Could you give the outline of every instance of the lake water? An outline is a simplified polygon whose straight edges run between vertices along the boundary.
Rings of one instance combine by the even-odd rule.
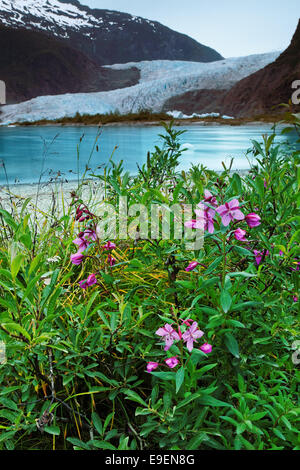
[[[32,183],[38,181],[43,168],[44,170],[43,181],[59,171],[68,180],[73,180],[77,178],[77,147],[83,134],[84,136],[80,145],[79,170],[82,174],[89,159],[97,132],[97,127],[65,127],[52,126],[48,127],[0,127],[0,161],[4,162],[10,183]],[[244,154],[251,145],[251,139],[261,140],[262,133],[271,133],[271,125],[229,126],[210,126],[194,125],[179,128],[187,131],[181,138],[182,145],[189,150],[184,152],[180,162],[180,169],[186,169],[192,164],[202,163],[211,169],[222,170],[222,161],[229,163],[234,156],[234,169],[249,169],[249,164]],[[114,161],[124,160],[124,168],[135,174],[137,170],[136,163],[142,165],[146,160],[147,152],[153,150],[155,145],[159,144],[158,134],[164,130],[160,127],[154,126],[107,126],[102,129],[102,133],[98,141],[99,151],[94,153],[91,159],[90,165],[93,169],[107,162],[115,147],[119,146],[114,154]],[[0,185],[5,183],[4,165],[0,165]]]

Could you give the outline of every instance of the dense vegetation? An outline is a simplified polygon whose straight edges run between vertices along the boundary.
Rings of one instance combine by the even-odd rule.
[[[0,290],[0,336],[6,349],[6,358],[0,366],[0,449],[228,449],[241,450],[300,449],[299,412],[299,355],[296,351],[299,338],[299,236],[300,180],[299,151],[290,144],[276,145],[275,134],[263,136],[262,143],[254,142],[248,157],[254,157],[250,172],[242,176],[225,168],[221,175],[201,166],[194,166],[187,172],[178,172],[178,162],[183,151],[176,128],[165,126],[161,147],[148,154],[147,163],[139,167],[137,176],[131,176],[111,160],[101,173],[92,175],[99,180],[99,191],[82,200],[83,180],[79,183],[71,204],[59,215],[51,206],[47,215],[31,209],[29,200],[11,210],[1,209]],[[149,220],[138,216],[138,204],[165,208],[166,214],[175,203],[180,209],[189,204],[195,209],[182,226],[197,234],[204,228],[204,246],[190,251],[184,238],[180,239],[172,223],[169,236],[144,236]],[[129,222],[130,238],[105,236],[114,226],[108,207],[118,208],[125,197]],[[290,116],[290,126],[299,131],[299,116]],[[163,234],[168,233],[164,217],[157,216]],[[171,210],[171,222],[177,219]]]
[[[154,113],[149,110],[142,110],[137,113],[121,114],[117,112],[104,114],[97,114],[93,115],[76,113],[73,117],[67,116],[53,120],[25,121],[21,123],[14,123],[17,125],[27,126],[54,125],[60,124],[61,125],[101,125],[123,123],[157,123],[161,121],[168,122],[172,121],[171,117],[165,112]],[[277,123],[282,121],[285,117],[283,111],[271,114],[256,115],[246,118],[238,118],[228,119],[220,117],[209,116],[201,118],[193,117],[185,119],[176,119],[175,121],[176,125],[184,124],[188,124],[192,122],[215,123],[233,126],[254,122]]]

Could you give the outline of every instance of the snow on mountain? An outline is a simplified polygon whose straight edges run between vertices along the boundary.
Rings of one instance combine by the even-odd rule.
[[[26,121],[34,121],[42,119],[55,119],[67,116],[72,117],[78,112],[82,114],[104,114],[117,111],[123,114],[148,109],[159,113],[167,99],[190,90],[201,89],[229,89],[238,81],[262,68],[276,59],[280,53],[269,53],[228,59],[211,63],[205,63],[174,61],[151,61],[136,63],[131,63],[111,66],[115,69],[125,69],[134,66],[141,70],[141,79],[139,84],[131,87],[106,92],[90,93],[68,94],[53,96],[43,96],[15,105],[3,106],[1,116],[2,124]]]
[[[38,26],[38,28],[46,31],[53,30],[54,35],[58,35],[56,27],[76,29],[80,29],[84,27],[91,28],[97,27],[102,22],[94,16],[79,8],[75,5],[70,3],[63,3],[57,0],[0,0],[0,18],[2,23],[8,26],[20,26],[31,27]],[[42,21],[31,21],[29,25],[27,19],[29,14],[32,18],[43,19]],[[3,14],[4,13],[9,13],[9,18]]]
[[[75,0],[0,0],[0,25],[14,29],[21,28],[42,32],[68,42],[72,48],[79,50],[100,65],[122,62],[163,59],[174,60],[186,60],[206,62],[221,60],[222,56],[215,50],[199,43],[186,35],[177,32],[157,22],[120,12],[103,9],[91,9]]]

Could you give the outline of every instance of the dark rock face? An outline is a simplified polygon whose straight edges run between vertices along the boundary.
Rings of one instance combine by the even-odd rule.
[[[300,20],[297,29],[290,45],[278,58],[276,61],[270,64],[263,69],[238,82],[224,97],[221,108],[223,113],[229,114],[236,117],[241,117],[267,113],[271,112],[273,107],[277,107],[280,103],[288,103],[291,98],[293,91],[291,87],[293,81],[300,79]],[[278,107],[275,111],[281,111]]]
[[[219,112],[220,107],[225,94],[226,94],[227,90],[200,89],[202,90],[191,91],[180,95],[173,97],[166,101],[162,110],[167,111],[177,110],[182,112],[185,114],[190,116],[194,113],[202,113]]]
[[[181,60],[207,62],[221,60],[222,56],[212,49],[201,44],[185,35],[176,32],[156,22],[127,14],[108,10],[91,9],[73,0],[55,0],[30,0],[26,6],[21,0],[5,0],[0,7],[0,23],[15,28],[24,27],[31,30],[42,31],[52,37],[55,36],[73,48],[79,50],[99,65],[106,65],[136,61],[161,59],[172,60]]]
[[[131,86],[139,83],[140,73],[136,68],[118,71],[102,67],[78,51],[69,47],[66,43],[50,38],[43,33],[22,29],[14,30],[0,26],[0,43],[1,47],[0,64],[0,78],[6,82],[8,104],[24,101],[38,96],[70,93],[104,91]]]

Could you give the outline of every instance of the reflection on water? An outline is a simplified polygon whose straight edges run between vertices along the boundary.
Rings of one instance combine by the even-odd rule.
[[[10,183],[17,181],[23,183],[37,182],[43,167],[43,156],[45,156],[44,163],[44,169],[48,172],[44,179],[49,178],[49,171],[56,173],[60,171],[69,180],[76,179],[77,165],[77,148],[81,136],[84,135],[80,148],[80,156],[79,167],[82,174],[88,161],[97,133],[96,127],[63,127],[52,126],[48,127],[18,127],[0,128],[0,159],[5,162]],[[192,164],[203,164],[212,169],[222,170],[222,161],[228,164],[234,156],[234,169],[247,169],[249,164],[245,156],[246,151],[251,145],[251,139],[261,140],[262,133],[271,133],[271,125],[257,126],[206,126],[196,125],[179,128],[188,131],[181,136],[182,145],[188,149],[183,154],[180,164],[180,169],[186,169]],[[99,151],[93,154],[90,166],[94,168],[107,162],[115,147],[118,147],[114,154],[114,161],[124,160],[124,168],[134,174],[137,170],[136,163],[143,164],[146,160],[147,152],[153,150],[155,145],[160,144],[158,135],[163,130],[155,126],[144,126],[139,127],[131,126],[109,126],[103,128],[99,141]],[[5,176],[2,168],[0,175],[0,184],[5,183]]]

